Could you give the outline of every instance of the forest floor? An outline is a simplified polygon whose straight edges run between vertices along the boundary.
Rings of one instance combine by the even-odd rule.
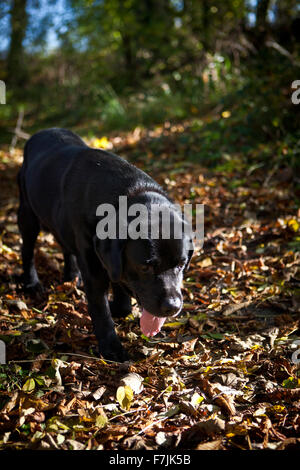
[[[93,146],[111,149],[146,171],[166,188],[175,201],[205,204],[205,237],[203,247],[196,250],[184,284],[184,310],[175,321],[166,322],[161,332],[151,340],[140,333],[138,307],[134,305],[132,314],[116,323],[116,329],[133,361],[123,364],[105,361],[96,357],[96,342],[87,313],[84,292],[71,283],[62,283],[62,253],[51,235],[42,232],[37,242],[36,259],[38,271],[47,293],[39,300],[24,295],[21,288],[20,239],[17,224],[18,194],[15,177],[22,161],[22,149],[0,151],[1,198],[0,211],[0,339],[6,343],[7,364],[0,366],[0,449],[174,449],[300,449],[300,332],[299,321],[300,299],[300,240],[299,181],[291,169],[275,167],[269,173],[260,165],[243,165],[241,155],[234,155],[231,166],[202,167],[188,157],[195,147],[202,151],[197,132],[189,122],[175,125],[168,124],[147,131],[137,128],[133,132],[87,140]]]

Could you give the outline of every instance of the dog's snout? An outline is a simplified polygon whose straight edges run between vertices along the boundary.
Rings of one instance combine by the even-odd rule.
[[[164,300],[161,306],[161,310],[162,314],[166,316],[170,316],[174,315],[179,312],[179,311],[181,307],[181,298],[177,297],[173,298],[166,299]]]

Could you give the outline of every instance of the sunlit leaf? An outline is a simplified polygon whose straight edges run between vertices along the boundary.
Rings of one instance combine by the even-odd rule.
[[[117,400],[119,403],[122,409],[129,410],[133,399],[133,395],[134,393],[130,386],[126,385],[127,386],[122,386],[118,387],[116,395]]]
[[[31,393],[35,388],[35,380],[33,378],[29,378],[25,383],[22,388],[22,390],[28,393]]]

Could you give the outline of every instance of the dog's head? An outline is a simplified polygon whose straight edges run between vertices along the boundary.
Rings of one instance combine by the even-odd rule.
[[[122,240],[118,239],[112,240],[108,239],[96,241],[96,251],[112,282],[121,283],[135,297],[142,308],[142,314],[141,327],[148,336],[155,334],[159,331],[166,317],[177,315],[182,308],[183,302],[181,288],[184,273],[188,268],[193,252],[193,246],[190,232],[182,230],[181,236],[175,235],[174,224],[180,216],[169,204],[168,208],[171,226],[169,236],[162,236],[161,224],[156,238],[151,237],[151,230],[149,230],[147,238],[131,239]],[[180,218],[180,222],[184,228],[185,222]]]

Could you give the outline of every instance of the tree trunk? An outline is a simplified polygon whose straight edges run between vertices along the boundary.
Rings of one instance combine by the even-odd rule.
[[[27,15],[26,8],[27,0],[12,0],[12,4],[10,13],[11,33],[10,44],[7,59],[7,70],[8,78],[7,76],[8,85],[14,87],[18,87],[24,84],[24,81],[26,77],[23,42],[25,36],[27,24]]]
[[[203,0],[202,5],[202,20],[203,38],[202,42],[203,44],[204,50],[207,51],[210,49],[210,13],[209,15],[210,8],[209,3],[207,0]]]
[[[266,30],[267,20],[267,15],[270,4],[270,0],[257,0],[256,13],[256,28],[258,31],[262,31]]]

